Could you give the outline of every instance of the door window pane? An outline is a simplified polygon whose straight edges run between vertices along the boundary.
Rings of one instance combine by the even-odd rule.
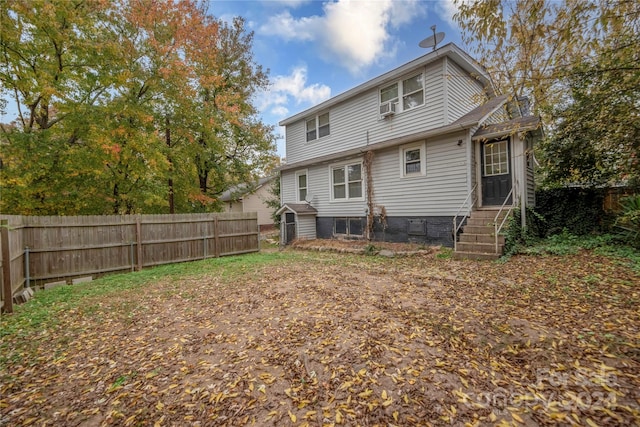
[[[484,145],[484,175],[488,176],[505,174],[509,174],[508,144],[507,140],[499,141],[492,143],[488,143]]]

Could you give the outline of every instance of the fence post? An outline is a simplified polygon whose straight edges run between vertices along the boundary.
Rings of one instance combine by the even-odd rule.
[[[24,270],[25,274],[26,288],[30,288],[30,249],[27,245],[24,250]]]
[[[214,243],[215,241],[214,248],[214,254],[215,258],[220,256],[219,241],[219,226],[218,215],[216,214],[214,218]]]
[[[13,299],[11,277],[11,258],[10,253],[8,220],[0,220],[0,242],[1,248],[3,280],[4,302],[4,312],[9,313],[13,313]]]
[[[137,257],[138,271],[141,271],[143,267],[142,252],[142,243],[141,226],[141,222],[140,215],[136,215],[136,231],[137,253]]]
[[[134,272],[135,270],[135,266],[134,247],[134,243],[135,242],[131,241],[130,246],[130,254],[131,268],[131,272]]]
[[[206,235],[204,236],[203,237],[203,259],[206,259],[207,257],[207,239]]]

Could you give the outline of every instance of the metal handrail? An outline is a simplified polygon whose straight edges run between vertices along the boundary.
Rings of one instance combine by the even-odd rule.
[[[469,200],[469,199],[474,193],[476,189],[478,184],[476,183],[472,188],[468,194],[464,201],[454,216],[453,221],[453,230],[454,251],[457,251],[457,234],[459,230],[462,226],[463,220],[458,225],[457,218],[458,216]],[[464,215],[464,217],[468,217],[475,201],[475,196],[471,204],[468,208],[467,214]]]
[[[512,203],[507,212],[507,213],[502,220],[498,227],[498,220],[507,202],[513,193],[513,186],[510,191],[506,197],[502,205],[494,219],[494,228],[495,248],[495,252],[498,253],[498,233],[500,232],[509,216],[513,208],[513,201]]]

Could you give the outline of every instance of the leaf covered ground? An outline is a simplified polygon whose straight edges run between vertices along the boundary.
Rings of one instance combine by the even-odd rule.
[[[391,258],[292,249],[195,263],[197,270],[165,275],[161,269],[110,278],[108,284],[144,276],[133,285],[94,293],[79,291],[107,285],[101,281],[43,292],[12,315],[3,315],[0,351],[0,425],[137,426],[229,425],[382,425],[632,425],[640,423],[640,275],[625,262],[585,251],[569,256],[517,256],[504,263],[450,260],[431,253]],[[55,296],[50,303],[41,302],[45,292]]]

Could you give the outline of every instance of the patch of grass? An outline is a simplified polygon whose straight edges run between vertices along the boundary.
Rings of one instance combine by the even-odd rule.
[[[249,272],[258,270],[260,266],[271,263],[285,262],[300,255],[294,252],[284,255],[278,252],[260,252],[236,256],[222,257],[193,262],[165,265],[136,272],[111,275],[90,282],[69,286],[62,286],[36,293],[34,298],[24,304],[14,306],[14,314],[0,316],[0,340],[6,336],[27,337],[44,327],[55,328],[62,314],[70,310],[81,308],[84,314],[99,313],[99,308],[94,304],[85,304],[87,299],[143,288],[160,280],[174,280],[196,277],[212,273],[224,283],[230,283]],[[0,354],[4,345],[0,342]],[[126,307],[128,311],[134,307]]]
[[[640,271],[640,250],[628,245],[621,244],[617,236],[609,234],[581,236],[576,236],[569,233],[566,230],[561,233],[525,246],[518,248],[517,253],[532,255],[572,255],[577,253],[581,250],[593,250],[596,254],[623,260],[634,270]]]
[[[452,248],[444,247],[443,246],[435,256],[438,259],[450,259],[452,258],[453,250]]]
[[[372,244],[368,244],[368,245],[364,247],[364,254],[369,256],[373,256],[377,254],[379,251],[379,250],[376,246]]]

